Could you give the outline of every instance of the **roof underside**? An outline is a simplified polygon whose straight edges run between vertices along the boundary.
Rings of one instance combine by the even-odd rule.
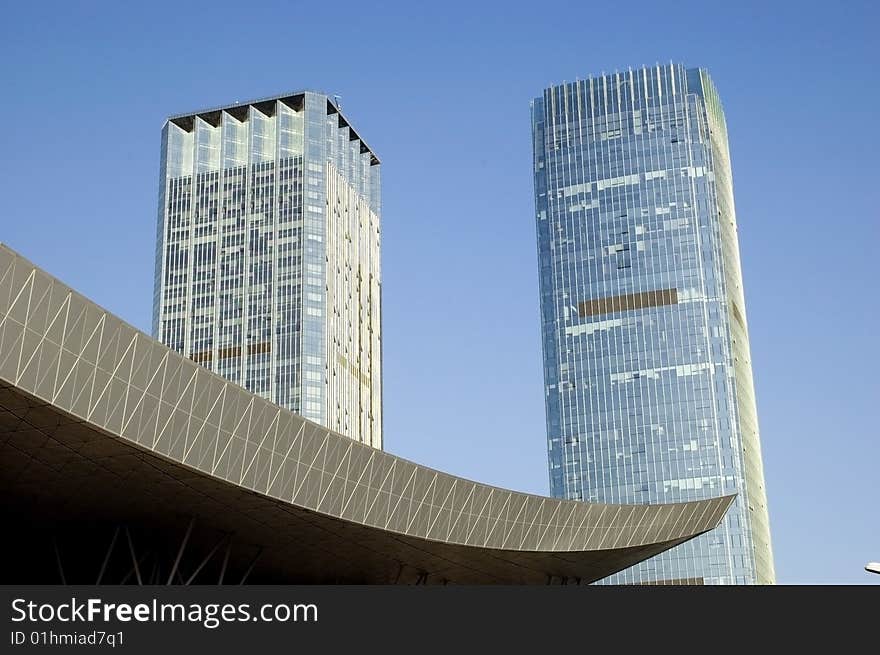
[[[0,490],[4,499],[6,535],[0,567],[3,582],[57,582],[52,540],[61,542],[62,563],[67,579],[91,584],[115,527],[121,525],[140,535],[132,541],[137,552],[160,549],[173,553],[184,538],[190,518],[195,520],[186,551],[195,558],[180,568],[187,577],[216,543],[230,545],[226,579],[237,580],[254,560],[249,583],[399,583],[544,584],[550,581],[591,582],[667,549],[676,542],[585,552],[529,552],[471,547],[414,538],[328,516],[233,485],[123,442],[14,388],[0,388],[0,411],[2,415]],[[72,548],[93,553],[91,568],[78,563],[82,556],[68,555]],[[209,562],[216,568],[222,557],[217,553]],[[72,533],[86,534],[71,544]]]

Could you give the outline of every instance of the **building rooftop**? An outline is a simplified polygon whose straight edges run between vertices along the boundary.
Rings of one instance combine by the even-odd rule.
[[[342,112],[338,102],[332,96],[320,91],[310,90],[302,90],[246,101],[238,101],[228,104],[169,116],[166,120],[188,132],[192,131],[194,126],[194,119],[198,117],[215,127],[219,125],[222,113],[226,112],[241,122],[247,118],[249,108],[253,107],[267,116],[274,116],[276,102],[281,102],[295,111],[299,111],[303,109],[305,95],[309,93],[326,97],[327,115],[336,114],[339,128],[349,128],[349,140],[356,140],[360,142],[360,150],[361,154],[369,152],[371,156],[371,165],[378,165],[380,161],[375,153],[360,136]]]

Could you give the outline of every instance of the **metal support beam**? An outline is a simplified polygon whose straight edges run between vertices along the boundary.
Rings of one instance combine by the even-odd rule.
[[[138,562],[138,558],[136,557],[131,536],[128,527],[126,527],[125,530],[131,556],[132,557],[134,573],[136,574],[136,578],[139,586],[143,584],[142,579],[140,573]],[[125,579],[127,580],[128,574]]]
[[[252,571],[257,561],[262,553],[263,549],[264,548],[260,547],[257,552],[251,563],[245,572],[239,584],[239,585],[243,585]]]
[[[54,535],[52,539],[56,562],[62,585],[67,585],[66,580],[63,568],[60,554],[56,537]]]
[[[178,566],[191,533],[195,519],[191,517],[186,532],[169,575],[166,585],[170,585],[172,583],[175,573],[177,573]]]
[[[150,555],[150,553],[146,552],[136,559],[133,566],[123,578],[119,585],[125,585],[132,574],[137,572],[140,563],[145,562]],[[139,579],[138,584],[143,584]]]
[[[227,567],[229,558],[231,553],[231,539],[227,546],[222,565],[217,585],[222,585]]]
[[[231,534],[224,534],[221,538],[196,568],[190,576],[184,583],[185,586],[189,586],[201,570],[223,544],[225,542],[231,538]]]
[[[108,548],[101,567],[95,584],[97,585],[101,584],[102,579],[117,540],[120,528],[117,525],[114,531],[110,544]]]

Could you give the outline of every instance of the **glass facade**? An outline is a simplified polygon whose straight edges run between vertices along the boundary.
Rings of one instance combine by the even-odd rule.
[[[549,87],[532,104],[535,192],[546,410],[551,494],[556,497],[603,503],[670,503],[738,493],[736,500],[719,528],[605,580],[609,583],[763,584],[775,581],[750,358],[726,127],[718,95],[706,71],[668,64]]]
[[[153,337],[252,392],[323,425],[380,449],[382,445],[381,377],[380,163],[326,94],[305,92],[173,117],[163,127],[155,275]]]

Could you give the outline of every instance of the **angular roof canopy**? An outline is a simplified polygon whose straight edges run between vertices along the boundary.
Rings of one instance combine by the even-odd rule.
[[[201,551],[187,563],[191,572],[243,570],[248,579],[267,582],[362,582],[545,583],[552,580],[590,583],[716,527],[734,496],[670,505],[609,505],[560,500],[501,489],[442,473],[359,443],[258,397],[178,354],[94,304],[8,248],[0,244],[0,491],[8,501],[5,511],[21,547],[6,566],[21,579],[38,568],[39,543],[56,543],[63,526],[67,543],[100,535],[89,526],[116,525],[125,527],[138,580],[143,580],[131,534],[138,534],[145,559],[163,549]],[[110,561],[118,530],[105,557]],[[467,429],[451,420],[449,429]],[[63,554],[55,559],[63,572]]]

